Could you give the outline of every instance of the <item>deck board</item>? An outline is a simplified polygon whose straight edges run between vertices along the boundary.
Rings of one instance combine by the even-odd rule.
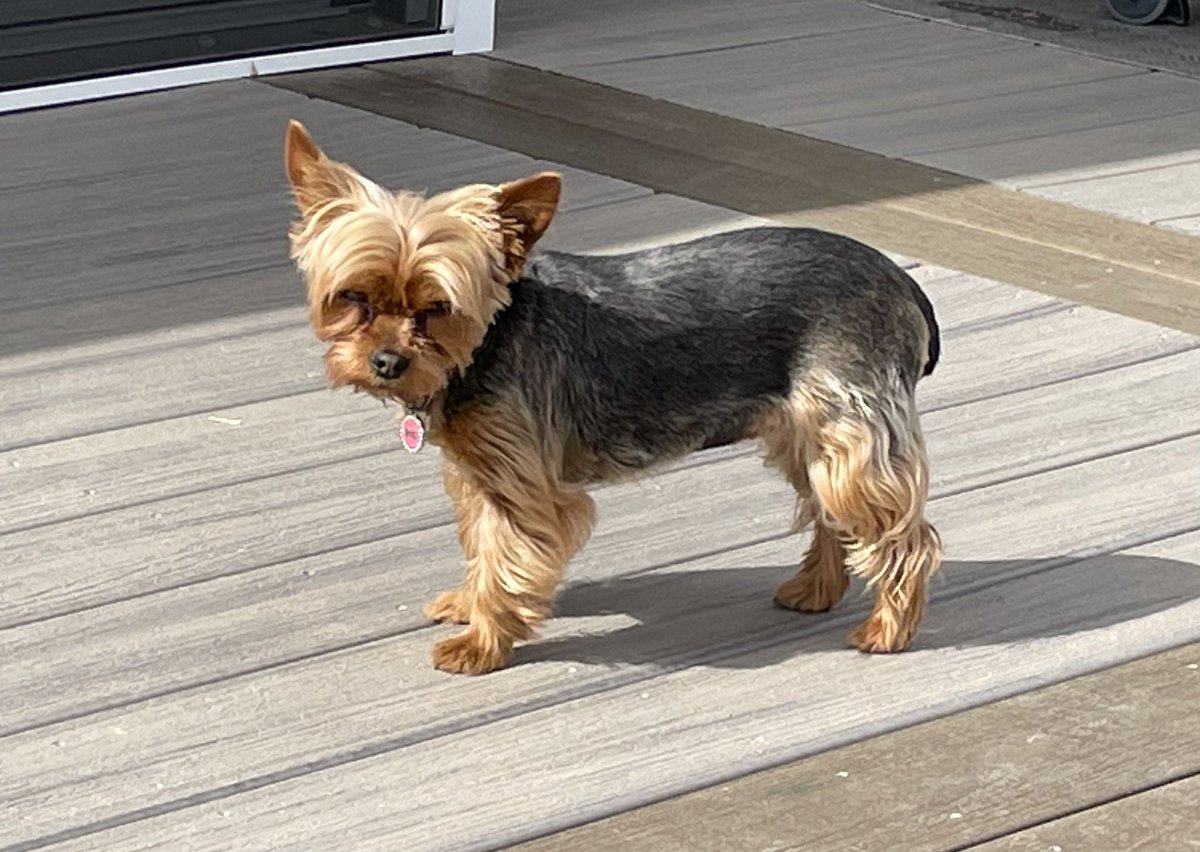
[[[477,848],[512,842],[1003,697],[1198,638],[1196,535],[1123,554],[1034,570],[1004,564],[961,562],[949,566],[922,650],[890,658],[865,658],[841,648],[843,633],[866,612],[862,602],[814,623],[775,611],[743,577],[730,576],[728,559],[708,560],[632,595],[626,586],[615,616],[575,618],[571,637],[527,656],[527,665],[487,678],[451,682],[426,668],[427,642],[446,630],[426,630],[235,679],[12,739],[12,757],[44,768],[13,801],[13,812],[26,838],[58,827],[55,811],[68,800],[76,809],[73,825],[116,826],[90,841],[115,850],[146,842],[217,849],[234,842],[270,849],[335,843],[350,830],[361,848],[386,848],[402,835],[408,849]],[[615,598],[602,587],[582,593],[576,605],[585,610]],[[750,565],[776,565],[786,554],[761,550],[742,555]],[[775,581],[786,568],[758,569]],[[78,765],[85,757],[95,774],[80,775]],[[1128,757],[1145,772],[1147,754]],[[1179,749],[1166,742],[1169,760],[1178,760]]]
[[[498,4],[497,54],[518,61],[549,66],[563,64],[603,64],[652,56],[730,49],[739,45],[769,43],[796,32],[805,38],[843,31],[895,29],[898,18],[858,3],[848,4],[834,0],[809,0],[801,5],[785,0],[763,0],[751,8],[722,3],[695,3],[684,0],[665,0],[651,4],[630,0],[572,8],[569,15],[563,15],[563,7],[552,0],[504,0]]]
[[[984,109],[996,99],[1049,90],[1044,96],[1061,103],[1058,86],[1087,84],[1106,85],[1109,80],[1148,73],[1140,69],[960,29],[909,21],[888,28],[885,38],[876,30],[854,30],[798,40],[589,67],[571,63],[550,67],[573,76],[774,127],[797,129],[808,134],[889,154],[902,141],[891,138],[896,131],[932,133],[934,126],[913,118],[923,110],[938,111],[956,120],[942,127],[952,142],[965,132],[996,133],[994,122],[958,122],[958,113]],[[879,131],[868,137],[861,130],[847,143],[842,127],[867,127],[874,121]],[[498,55],[515,62],[534,63],[502,47]],[[863,52],[873,55],[869,67],[862,67]],[[964,88],[973,94],[964,99]]]
[[[1015,833],[979,846],[980,852],[1001,852],[1005,850],[1035,852],[1050,849],[1144,849],[1148,850],[1191,849],[1200,847],[1200,816],[1196,816],[1196,802],[1200,800],[1200,775],[1194,774],[1187,778],[1112,801],[1094,808]]]
[[[720,838],[737,837],[742,848],[824,849],[849,847],[864,852],[904,849],[919,852],[961,848],[991,834],[1004,837],[971,849],[1059,850],[1183,849],[1200,837],[1192,803],[1196,794],[1195,778],[1124,798],[1130,792],[1200,769],[1200,729],[1175,710],[1200,691],[1200,645],[1194,644],[842,748],[601,821],[519,847],[524,852],[580,848],[603,850],[651,848],[672,852],[724,849]],[[1084,806],[1082,813],[1056,820],[1054,816]]]

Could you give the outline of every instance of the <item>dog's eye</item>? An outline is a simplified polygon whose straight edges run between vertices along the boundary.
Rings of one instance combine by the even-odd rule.
[[[359,309],[362,315],[364,323],[370,322],[374,315],[374,308],[370,303],[366,294],[361,291],[350,289],[342,290],[337,293],[337,298],[342,301],[356,305]]]
[[[430,304],[419,313],[427,317],[435,317],[447,315],[452,311],[452,304],[448,301],[443,301]]]

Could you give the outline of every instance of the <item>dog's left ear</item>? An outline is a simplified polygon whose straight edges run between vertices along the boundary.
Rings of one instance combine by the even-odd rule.
[[[500,216],[505,236],[505,252],[508,258],[510,271],[515,275],[519,274],[534,245],[548,227],[557,209],[561,191],[561,175],[553,172],[542,172],[522,179],[502,184],[497,189],[497,210]]]

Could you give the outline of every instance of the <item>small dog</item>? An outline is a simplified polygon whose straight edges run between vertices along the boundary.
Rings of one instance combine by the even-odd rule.
[[[301,216],[291,229],[292,257],[307,280],[309,321],[328,347],[324,359],[332,386],[350,386],[407,407],[405,442],[413,450],[424,435],[441,450],[444,484],[453,505],[466,566],[465,581],[426,605],[430,618],[467,624],[465,631],[434,646],[433,661],[440,670],[479,674],[499,668],[548,613],[565,565],[590,536],[595,511],[584,487],[633,475],[700,449],[756,438],[798,494],[795,530],[814,525],[813,540],[797,574],[775,592],[777,605],[804,612],[827,611],[843,597],[852,571],[876,589],[874,609],[849,638],[863,652],[896,652],[908,647],[923,613],[926,581],[941,560],[941,539],[924,517],[928,483],[927,460],[914,399],[917,381],[935,368],[941,344],[931,304],[914,280],[881,254],[846,237],[810,229],[754,228],[617,256],[581,256],[533,249],[557,210],[560,175],[545,172],[501,185],[472,185],[429,197],[384,189],[321,152],[301,124],[292,121],[285,136],[285,168]]]

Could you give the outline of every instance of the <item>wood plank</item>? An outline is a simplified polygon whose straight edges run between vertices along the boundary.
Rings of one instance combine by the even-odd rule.
[[[776,128],[799,129],[819,138],[843,141],[820,132],[823,122],[877,122],[893,130],[909,128],[906,118],[915,109],[951,109],[953,105],[1010,94],[1049,89],[1056,92],[1058,86],[1141,74],[1145,71],[1065,52],[1049,50],[964,29],[933,27],[914,21],[899,21],[884,34],[874,30],[858,30],[704,53],[692,53],[589,67],[566,63],[549,69],[589,81]],[[882,133],[865,144],[847,143],[888,154],[889,139]],[[953,139],[957,125],[945,128]],[[995,120],[983,122],[985,127],[995,127]],[[512,61],[536,64],[515,56]]]
[[[778,41],[657,55],[596,64],[574,59],[570,53],[501,52],[506,59],[776,127],[800,129],[815,136],[890,154],[905,153],[894,145],[908,134],[923,134],[940,151],[964,134],[1036,132],[1036,122],[1052,122],[1034,140],[917,159],[976,178],[1021,181],[1052,167],[1073,171],[1101,171],[1115,159],[1180,158],[1180,141],[1196,137],[1194,82],[1174,75],[1147,74],[1145,69],[1083,53],[1048,48],[1037,41],[1007,39],[974,29],[944,26],[916,16],[894,19],[884,38],[874,29],[829,32],[800,19],[778,19]],[[542,8],[534,18],[524,3],[511,5],[516,19],[508,25],[525,46],[535,44],[542,32],[560,27],[552,10]],[[822,122],[858,118],[853,130],[823,133]],[[1137,76],[1115,87],[1103,83],[1076,93],[1076,83]],[[1162,115],[1175,103],[1193,115],[1182,124]],[[1079,134],[1079,126],[1098,126],[1100,132]],[[1010,102],[992,103],[995,95],[1011,95]],[[594,30],[580,28],[577,37],[587,34],[600,41]],[[933,107],[940,111],[928,116],[913,110]],[[1086,108],[1089,96],[1098,108]],[[1057,138],[1068,124],[1068,137]],[[1159,111],[1145,113],[1150,103]]]
[[[646,56],[724,49],[738,45],[776,41],[782,37],[809,36],[855,29],[896,30],[899,21],[892,15],[858,4],[849,6],[836,0],[810,0],[801,5],[785,0],[761,0],[751,9],[731,4],[711,3],[698,4],[687,0],[664,0],[651,4],[630,0],[611,0],[602,6],[582,5],[564,14],[564,6],[551,0],[536,0],[517,3],[505,0],[497,13],[496,55],[516,61],[556,67],[564,63],[604,63]]]
[[[1039,183],[1025,187],[1025,191],[1048,199],[1072,204],[1143,222],[1154,223],[1163,219],[1177,219],[1200,215],[1200,159],[1192,162],[1134,170],[1125,173],[1097,178]]]
[[[1196,804],[1200,799],[1200,775],[1195,774],[1182,780],[1157,787],[1034,827],[1025,829],[976,847],[981,852],[997,852],[1010,850],[1101,849],[1186,849],[1200,847],[1200,818],[1196,814]],[[1191,687],[1192,701],[1200,688],[1184,673],[1180,680]],[[1194,645],[1186,650],[1196,657]],[[1111,701],[1111,695],[1104,695],[1105,699]]]
[[[741,848],[831,848],[852,840],[855,850],[943,850],[976,843],[990,833],[1010,831],[1035,818],[1051,821],[972,848],[981,850],[1180,849],[1200,841],[1194,805],[1200,787],[1194,777],[1055,820],[1054,815],[1200,768],[1200,730],[1189,712],[1200,692],[1200,645],[1193,644],[822,754],[518,846],[522,852],[576,848],[690,850],[722,849],[735,838]]]
[[[1004,185],[1020,185],[1028,179],[1074,170],[1092,164],[1125,164],[1141,159],[1195,154],[1195,147],[1189,142],[1200,129],[1200,111],[1178,110],[1139,119],[1064,132],[1043,140],[1015,140],[953,150],[914,154],[908,159],[957,172],[968,172],[977,177]]]
[[[1196,279],[1193,241],[1163,229],[1140,225],[991,187],[977,186],[970,180],[672,104],[485,59],[458,57],[448,60],[415,60],[377,72],[357,69],[290,75],[272,79],[279,85],[422,124],[428,124],[557,161],[576,163],[658,189],[790,223],[827,227],[910,256],[1188,330],[1200,331],[1200,279]],[[814,164],[804,173],[793,167],[796,162]]]
[[[1029,156],[1022,174],[1090,163],[1084,152],[1067,152],[1071,133],[1134,123],[1140,128],[1146,144],[1142,150],[1115,149],[1101,163],[1180,151],[1179,140],[1163,140],[1153,131],[1155,118],[1180,114],[1192,116],[1192,120],[1200,123],[1199,86],[1193,80],[1131,69],[1127,66],[1068,55],[1068,62],[1080,62],[1094,68],[1095,79],[1056,80],[1051,84],[954,99],[942,104],[916,106],[884,114],[877,113],[815,123],[800,120],[787,128],[888,155],[904,157],[933,165],[938,153],[1016,142],[1024,144]],[[954,169],[967,175],[990,178],[995,174],[982,175],[960,165]],[[1046,57],[1063,56],[1059,51],[1039,49]],[[977,82],[972,75],[964,83]]]
[[[24,773],[0,784],[13,816],[0,830],[4,842],[69,839],[75,831],[100,833],[80,841],[120,850],[135,842],[215,848],[236,841],[279,848],[298,835],[307,845],[352,842],[356,848],[387,848],[400,835],[413,850],[504,845],[977,705],[1200,638],[1199,534],[1149,544],[1129,554],[1104,555],[1123,536],[1145,535],[1139,519],[1155,516],[1164,487],[1154,481],[1129,501],[1101,490],[1102,517],[1079,535],[1052,522],[1076,502],[1070,489],[1117,482],[1122,459],[1111,459],[984,492],[986,505],[1013,507],[999,522],[975,505],[937,511],[957,551],[936,591],[926,637],[914,653],[870,659],[844,650],[841,639],[868,603],[860,598],[831,615],[807,620],[771,609],[761,590],[787,574],[788,567],[732,570],[729,555],[566,593],[573,619],[557,622],[548,642],[522,653],[525,664],[481,679],[443,677],[427,666],[428,643],[446,630],[399,631],[348,648],[5,739],[7,752]],[[1138,750],[1136,765],[1098,774],[1094,759],[1081,762],[1093,780],[1128,782],[1138,766],[1157,776],[1164,761],[1176,762],[1190,726],[1176,706],[1155,751]],[[736,553],[734,564],[771,565],[794,558],[795,548],[776,543]],[[1126,460],[1158,472],[1192,457],[1160,447]],[[1091,559],[1035,558],[1048,552],[1065,557],[1075,545],[1095,554]],[[1194,524],[1198,496],[1177,476]],[[1007,796],[1001,784],[978,792],[980,796]],[[863,811],[846,810],[842,819],[864,820]],[[890,771],[893,782],[911,784],[909,776]]]
[[[244,420],[239,428],[199,418],[95,438],[0,455],[0,476],[15,486],[6,490],[4,517],[20,531],[0,537],[0,562],[7,580],[0,602],[0,625],[27,621],[263,567],[446,523],[450,517],[432,453],[409,459],[390,438],[393,416],[362,401],[347,407],[368,414],[358,429],[362,443],[345,444],[340,419],[326,432],[315,395],[277,402],[281,418],[293,414],[302,429],[310,412],[322,434],[297,441],[295,454],[282,455],[246,445],[253,435],[274,434],[271,417],[258,422],[262,409],[229,409],[223,416]],[[1193,396],[1178,394],[1180,377],[1193,375],[1196,343],[1177,332],[1158,334],[1131,320],[1087,310],[1041,314],[1036,310],[1012,323],[978,323],[947,335],[947,360],[921,390],[927,429],[941,429],[950,441],[968,432],[996,455],[980,456],[972,445],[960,445],[953,458],[937,461],[934,474],[943,488],[966,488],[984,478],[1021,473],[1024,463],[1037,467],[1186,432]],[[373,469],[394,470],[392,510],[378,514],[360,512]],[[977,425],[956,407],[991,400],[983,410],[1003,423],[1007,404],[1024,418],[1012,433],[990,419]],[[713,487],[746,469],[736,456],[717,453],[687,463],[715,462]],[[649,497],[641,484],[614,491],[608,506]],[[708,498],[685,479],[667,501]],[[108,449],[91,462],[77,447],[93,442]],[[1076,437],[1064,437],[1062,423],[1083,412]],[[174,440],[202,432],[189,450],[175,451]],[[130,469],[106,486],[106,471],[123,463]],[[763,473],[764,496],[776,494],[777,480]],[[791,502],[780,495],[777,505],[781,526]],[[354,524],[330,524],[327,519],[356,517]],[[950,278],[952,287],[972,286],[971,280]],[[1149,411],[1159,412],[1157,418],[1129,424]],[[1061,412],[1056,403],[1068,399],[1077,407]],[[301,457],[300,452],[317,444],[326,449]],[[1093,377],[1068,388],[1072,377]],[[1021,392],[1031,383],[1045,390]]]

